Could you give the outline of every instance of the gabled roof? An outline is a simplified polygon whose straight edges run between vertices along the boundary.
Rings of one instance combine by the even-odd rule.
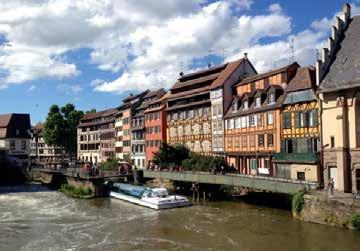
[[[289,69],[293,68],[300,67],[298,63],[296,62],[292,63],[283,67],[272,70],[264,73],[260,74],[253,75],[244,79],[237,84],[235,85],[241,85],[260,80],[264,78],[272,76],[280,73],[285,72]]]
[[[145,96],[149,91],[150,90],[146,90],[136,95],[131,94],[127,97],[123,99],[123,103],[130,102],[130,101],[135,99],[141,97]]]
[[[28,114],[17,114],[13,113],[15,114],[6,114],[0,115],[0,138],[29,138],[30,136],[29,131],[31,128],[30,119],[30,115]]]
[[[250,61],[246,58],[244,58],[228,63],[226,67],[220,74],[212,84],[211,87],[211,89],[215,89],[220,87],[223,86],[224,83],[239,66],[247,61],[249,62]],[[252,66],[251,63],[250,65]],[[256,73],[255,69],[254,70]]]
[[[341,40],[338,47],[336,49],[335,56],[332,62],[331,62],[328,70],[325,74],[319,88],[321,92],[328,92],[335,91],[357,87],[360,87],[360,16],[354,16],[350,21],[347,29],[346,29],[342,38],[340,37]]]
[[[315,73],[315,68],[311,66],[307,67],[298,68],[295,75],[291,80],[289,83],[288,87],[286,88],[286,92],[294,92],[307,89],[315,88],[316,82],[315,76],[316,72]]]

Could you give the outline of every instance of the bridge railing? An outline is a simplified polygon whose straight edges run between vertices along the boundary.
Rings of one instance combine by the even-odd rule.
[[[313,190],[317,189],[320,185],[316,182],[310,181],[304,181],[274,177],[254,175],[240,174],[231,173],[221,174],[213,174],[206,172],[177,171],[144,170],[144,177],[149,178],[163,178],[173,180],[192,182],[215,184],[220,184],[234,186],[240,186],[263,190],[267,190],[276,192],[287,193],[293,193],[297,191],[305,189],[308,190]]]

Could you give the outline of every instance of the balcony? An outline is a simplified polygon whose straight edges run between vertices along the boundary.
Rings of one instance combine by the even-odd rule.
[[[316,153],[292,153],[280,152],[282,153],[278,153],[274,154],[274,162],[294,163],[316,163],[318,160],[318,154]]]

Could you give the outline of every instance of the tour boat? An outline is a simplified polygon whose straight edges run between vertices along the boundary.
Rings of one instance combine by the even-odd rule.
[[[166,188],[151,188],[143,186],[137,186],[128,184],[120,183],[115,183],[112,187],[110,194],[111,197],[119,199],[139,205],[157,210],[162,209],[168,209],[173,208],[190,206],[191,202],[185,197],[176,195],[169,195]]]

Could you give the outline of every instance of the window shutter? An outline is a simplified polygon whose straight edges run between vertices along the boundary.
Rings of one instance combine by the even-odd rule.
[[[308,112],[304,112],[304,116],[303,114],[304,118],[304,127],[308,127],[309,125],[309,113]]]
[[[318,126],[318,110],[316,109],[317,110],[313,110],[312,114],[313,118],[313,125],[314,127]]]

